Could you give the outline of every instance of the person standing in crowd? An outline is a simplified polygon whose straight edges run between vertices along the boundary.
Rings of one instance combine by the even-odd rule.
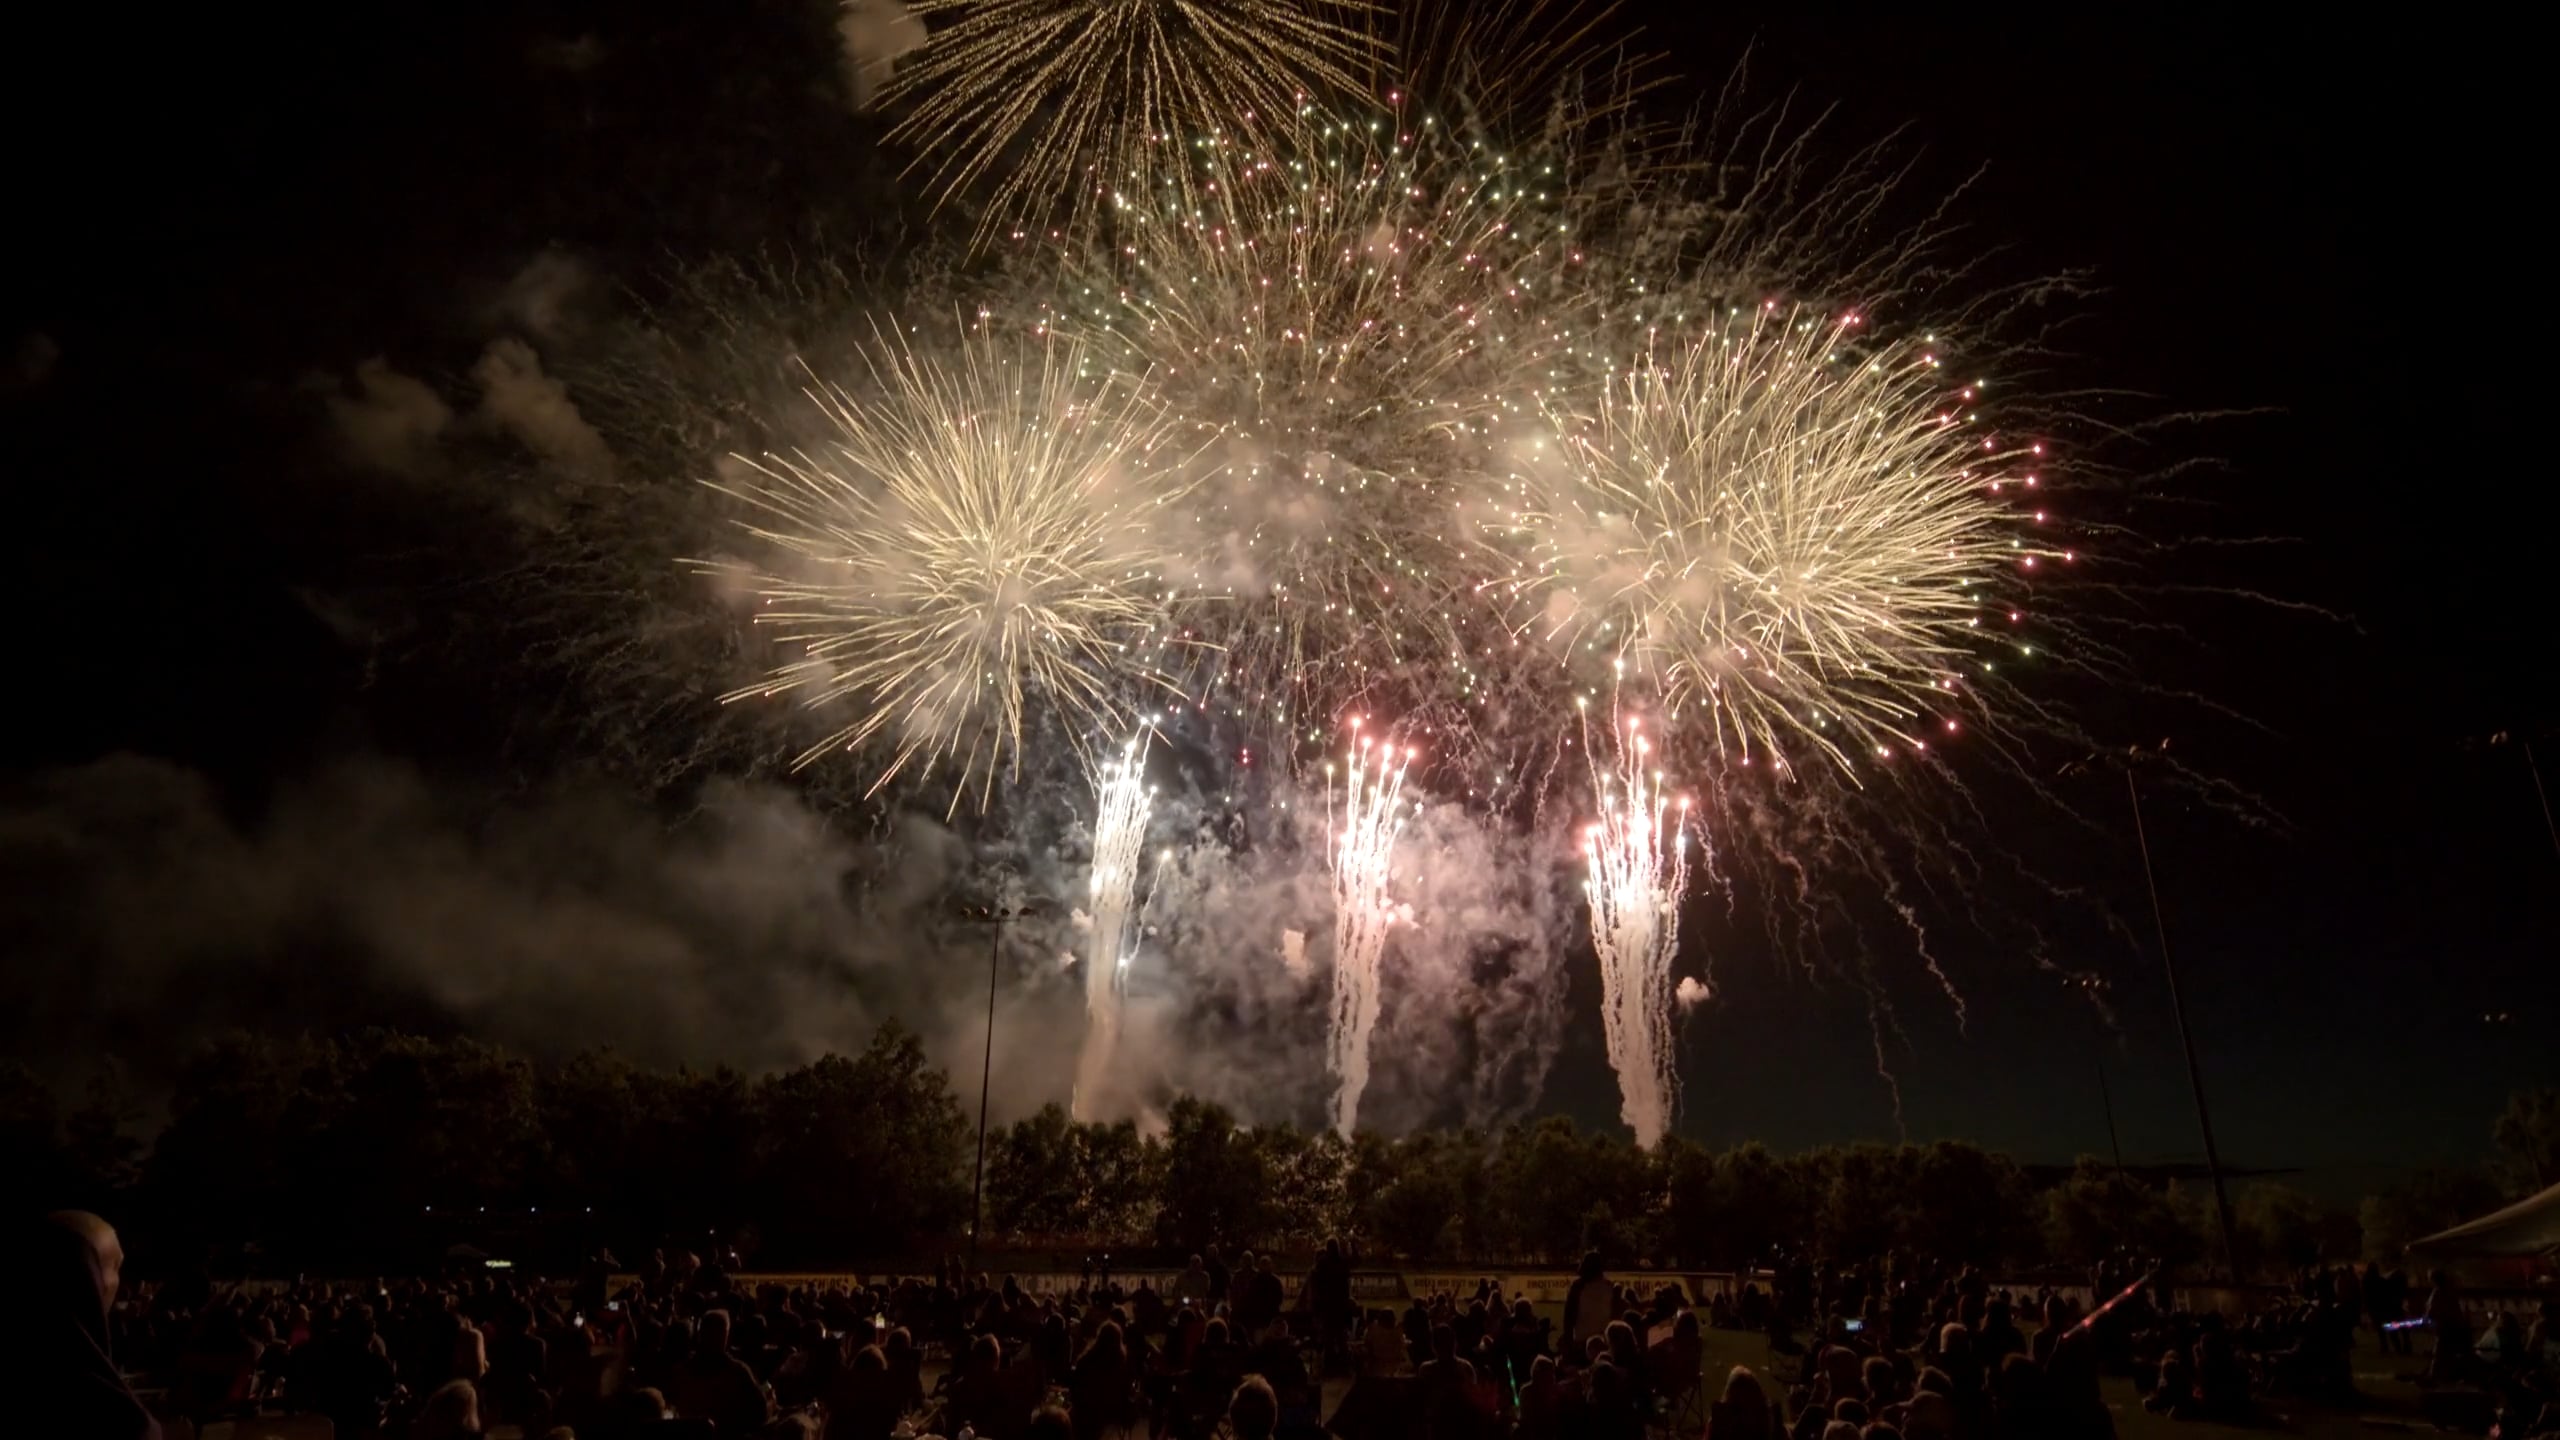
[[[1308,1277],[1309,1306],[1315,1317],[1320,1340],[1328,1357],[1345,1345],[1357,1313],[1353,1300],[1351,1266],[1339,1239],[1327,1240]]]
[[[1213,1306],[1229,1301],[1232,1282],[1232,1274],[1222,1258],[1218,1247],[1213,1244],[1205,1247],[1205,1269],[1209,1284],[1209,1304]]]
[[[1177,1278],[1173,1288],[1176,1301],[1204,1309],[1211,1306],[1212,1280],[1200,1254],[1190,1255],[1187,1267]]]
[[[1596,1250],[1585,1253],[1576,1278],[1569,1287],[1565,1303],[1565,1327],[1563,1352],[1569,1363],[1579,1362],[1588,1339],[1604,1334],[1608,1324],[1616,1318],[1614,1287],[1606,1276],[1600,1254]]]

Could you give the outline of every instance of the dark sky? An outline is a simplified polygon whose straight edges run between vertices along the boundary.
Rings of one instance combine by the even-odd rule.
[[[2560,861],[2515,736],[2558,758],[2530,381],[2538,293],[2522,48],[2497,35],[2218,19],[2025,22],[1971,8],[1654,6],[1637,8],[1674,68],[1719,84],[1747,52],[1754,90],[1836,109],[1834,133],[1865,139],[1900,127],[1935,181],[1974,179],[1965,214],[2020,273],[2085,266],[2105,290],[2070,340],[2083,372],[2150,398],[2143,413],[2228,412],[2160,442],[2226,462],[2184,483],[2195,535],[2286,540],[2164,562],[2163,586],[2242,584],[2301,609],[2194,598],[2133,651],[2265,727],[2199,727],[2129,700],[2091,718],[2112,739],[2172,739],[2192,762],[2263,796],[2288,823],[2273,833],[2164,796],[2148,816],[2162,899],[2229,1159],[2333,1174],[2477,1153],[2508,1089],[2554,1079]],[[17,779],[132,749],[198,768],[252,809],[267,785],[357,747],[488,772],[523,764],[385,706],[401,689],[315,615],[310,589],[348,581],[345,545],[399,552],[313,476],[318,408],[306,386],[378,354],[430,379],[467,373],[510,278],[547,248],[608,279],[642,278],[667,257],[742,251],[863,223],[889,169],[840,100],[828,8],[817,0],[702,5],[551,0],[495,13],[410,3],[338,7],[323,16],[51,14],[14,38],[11,263],[0,337],[19,353],[0,411],[16,525]],[[1894,1059],[1914,1135],[1964,1134],[2044,1160],[2104,1147],[2095,1065],[2105,1055],[2128,1159],[2194,1155],[2194,1126],[2119,795],[2102,777],[2070,798],[2112,836],[2085,882],[2141,927],[2142,948],[2078,957],[2113,976],[2123,1032],[2102,1044],[2056,984],[1968,952],[1972,1032],[1899,990],[1913,1045]],[[1892,1133],[1857,992],[1737,963],[1723,1005],[1688,1031],[1690,1132],[1787,1144]],[[1595,1120],[1609,1109],[1597,1037],[1577,1030],[1551,1092]]]

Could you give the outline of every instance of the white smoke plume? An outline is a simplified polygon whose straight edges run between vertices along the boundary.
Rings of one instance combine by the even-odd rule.
[[[870,109],[891,77],[900,58],[924,47],[929,37],[924,21],[898,0],[845,0],[838,27],[852,101],[856,109]]]
[[[454,417],[450,406],[425,382],[395,370],[385,358],[376,357],[360,362],[353,378],[351,394],[335,386],[327,401],[330,424],[342,451],[357,463],[396,474],[413,474],[427,464]]]
[[[482,390],[481,415],[547,461],[575,473],[603,477],[612,471],[612,456],[600,434],[581,416],[564,383],[544,373],[539,356],[523,341],[510,337],[490,342],[472,371]]]
[[[1284,928],[1281,934],[1280,954],[1284,968],[1291,977],[1303,981],[1312,974],[1312,966],[1306,951],[1306,935],[1303,931]]]
[[[504,286],[494,308],[496,318],[545,342],[559,340],[570,330],[578,300],[590,289],[588,271],[574,256],[549,249],[528,262]]]

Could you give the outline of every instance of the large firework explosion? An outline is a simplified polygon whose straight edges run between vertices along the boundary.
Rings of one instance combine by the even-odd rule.
[[[1981,381],[1952,383],[1927,339],[1865,344],[1858,316],[1811,313],[1771,301],[1740,316],[1715,317],[1608,381],[1580,405],[1552,391],[1544,399],[1553,448],[1524,458],[1515,531],[1524,574],[1503,588],[1519,601],[1518,623],[1563,653],[1604,656],[1653,687],[1702,760],[1788,769],[1810,754],[1839,766],[1919,752],[1958,728],[1988,661],[1983,626],[2009,572],[2073,560],[2073,552],[2032,538],[2043,513],[2014,505],[2005,492],[2033,494],[2040,448],[1977,423]]]
[[[1482,483],[1483,436],[1519,375],[1535,369],[1586,296],[1565,167],[1554,158],[1513,158],[1428,116],[1381,111],[1346,117],[1305,105],[1273,149],[1222,148],[1202,154],[1193,183],[1118,197],[1107,244],[1071,256],[1072,300],[1060,323],[1097,332],[1094,344],[1200,443],[1201,481],[1173,522],[1188,529],[1189,589],[1224,601],[1194,618],[1210,643],[1201,701],[1271,739],[1322,742],[1334,716],[1371,700],[1396,706],[1416,728],[1459,720],[1473,700],[1468,658],[1498,631],[1463,601],[1485,567],[1455,526],[1461,498]]]
[[[1039,228],[1061,212],[1079,218],[1115,185],[1187,180],[1188,168],[1163,158],[1193,148],[1252,141],[1268,123],[1284,120],[1308,92],[1356,93],[1383,53],[1363,0],[919,0],[909,8],[933,33],[918,53],[899,66],[883,98],[904,108],[891,137],[919,149],[925,186],[944,201],[978,188],[980,236],[1008,222]]]
[[[713,483],[752,507],[744,527],[778,557],[746,580],[761,602],[756,615],[791,653],[764,678],[731,694],[732,701],[795,695],[812,708],[850,704],[850,716],[802,752],[799,763],[880,743],[888,753],[878,784],[916,763],[947,762],[958,780],[953,803],[974,784],[982,804],[999,771],[1018,764],[1028,710],[1044,703],[1082,734],[1125,728],[1132,689],[1161,677],[1170,561],[1158,515],[1183,493],[1166,421],[1125,387],[1088,380],[1073,344],[1009,343],[969,334],[956,342],[957,360],[919,353],[901,336],[871,346],[866,394],[815,382],[808,395],[834,431],[826,448],[747,460],[737,476]]]
[[[1356,712],[1431,744],[1413,786],[1490,803],[1487,823],[1583,827],[1596,797],[1611,854],[1654,869],[1593,896],[1590,932],[1608,974],[1611,1047],[1638,1131],[1658,1136],[1674,1104],[1664,999],[1673,975],[1680,835],[1658,809],[1665,786],[1692,789],[1741,886],[1767,893],[1772,938],[1808,957],[1849,917],[1833,882],[1878,893],[1931,955],[1890,849],[1914,833],[1872,778],[1886,768],[1945,776],[1946,725],[1999,738],[2009,662],[2038,645],[2014,628],[2014,587],[2071,556],[2034,537],[2044,484],[2033,442],[2011,440],[1994,306],[1947,308],[1964,260],[1932,215],[1900,230],[1880,219],[1898,175],[1872,151],[1821,185],[1783,114],[1691,131],[1649,130],[1586,100],[1433,108],[1403,92],[1254,106],[1203,73],[1188,141],[1125,148],[1102,170],[1076,127],[1113,116],[1069,107],[1054,144],[956,132],[940,182],[987,197],[987,225],[1028,207],[1070,220],[985,261],[959,292],[884,297],[882,309],[911,315],[962,299],[979,332],[956,342],[874,339],[855,366],[823,353],[809,406],[831,434],[799,451],[743,426],[746,451],[782,450],[724,476],[762,551],[744,585],[790,653],[741,697],[797,696],[820,718],[801,760],[846,750],[867,783],[931,772],[984,801],[1031,731],[1104,745],[1153,708],[1185,754],[1235,760],[1237,739],[1312,761]],[[1384,812],[1332,816],[1336,1120],[1355,1117],[1380,1002],[1394,790]],[[1573,758],[1575,706],[1609,684],[1648,714],[1647,801],[1551,783],[1602,757]],[[1125,944],[1096,940],[1087,953],[1088,1056],[1107,1066]],[[1914,316],[1945,316],[1978,358],[1962,371]],[[1114,41],[1122,59],[1192,39],[1153,29]],[[1129,901],[1097,838],[1091,888]],[[1056,162],[1072,183],[1042,197],[1022,177]],[[1131,89],[1094,104],[1156,104]]]

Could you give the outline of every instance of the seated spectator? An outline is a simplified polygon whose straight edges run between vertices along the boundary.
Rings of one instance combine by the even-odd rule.
[[[1550,1324],[1538,1316],[1532,1303],[1524,1296],[1514,1303],[1502,1326],[1503,1346],[1512,1359],[1515,1374],[1525,1374],[1535,1359],[1547,1352]]]
[[[921,1379],[923,1355],[910,1330],[903,1325],[888,1330],[881,1344],[901,1413],[911,1413],[923,1408],[925,1397]]]
[[[1120,1324],[1107,1320],[1098,1327],[1094,1339],[1076,1361],[1068,1381],[1073,1429],[1076,1440],[1096,1440],[1108,1430],[1127,1426],[1135,1417],[1133,1410],[1137,1377],[1133,1369]]]
[[[709,1420],[725,1433],[746,1434],[759,1428],[772,1418],[769,1399],[750,1369],[730,1351],[731,1326],[728,1311],[714,1309],[703,1316],[690,1356],[670,1378],[669,1395],[679,1417]]]
[[[2193,1352],[2194,1393],[2202,1416],[2228,1421],[2246,1418],[2252,1407],[2249,1378],[2236,1353],[2231,1338],[2219,1315],[2206,1315]]]
[[[1454,1327],[1444,1321],[1432,1327],[1430,1357],[1416,1370],[1421,1409],[1429,1435],[1444,1439],[1475,1434],[1490,1417],[1478,1399],[1478,1374],[1471,1363],[1457,1353]]]
[[[1393,1376],[1403,1374],[1409,1365],[1409,1354],[1404,1336],[1387,1309],[1370,1310],[1368,1324],[1362,1339],[1362,1373],[1371,1376]]]
[[[1581,1434],[1592,1440],[1642,1440],[1646,1417],[1634,1378],[1613,1359],[1605,1358],[1592,1367],[1588,1380],[1588,1399]]]
[[[836,1440],[885,1440],[903,1415],[884,1352],[876,1345],[867,1345],[856,1351],[848,1364],[831,1374],[818,1398],[829,1415],[829,1434]]]
[[[476,1388],[470,1381],[457,1379],[446,1382],[432,1393],[409,1429],[411,1440],[474,1440],[483,1433]]]
[[[1748,1368],[1736,1365],[1729,1373],[1720,1397],[1711,1405],[1706,1432],[1707,1440],[1777,1440],[1777,1420],[1765,1391],[1757,1377]]]
[[[1651,1390],[1668,1404],[1676,1405],[1700,1385],[1704,1348],[1698,1317],[1694,1310],[1682,1309],[1672,1321],[1671,1334],[1653,1346],[1646,1357],[1646,1379]]]
[[[1519,1413],[1516,1440],[1557,1440],[1562,1431],[1563,1386],[1555,1360],[1551,1356],[1539,1355],[1531,1363],[1526,1383],[1522,1386],[1518,1403]]]
[[[2024,1335],[2013,1322],[2011,1302],[2005,1298],[1995,1298],[1986,1307],[1983,1328],[1976,1338],[1976,1351],[1984,1365],[1997,1368],[2004,1356],[2024,1353],[2027,1347]]]
[[[1623,1320],[1611,1322],[1604,1332],[1607,1358],[1619,1373],[1619,1382],[1627,1388],[1630,1401],[1642,1410],[1649,1405],[1650,1387],[1647,1382],[1644,1356],[1638,1345],[1634,1326]]]
[[[1231,1397],[1222,1431],[1222,1440],[1272,1440],[1279,1423],[1279,1403],[1273,1388],[1259,1376],[1248,1376]]]
[[[341,1434],[364,1435],[379,1427],[397,1387],[396,1370],[385,1354],[370,1307],[360,1307],[328,1337],[315,1336],[309,1347],[315,1352],[307,1372],[311,1400]]]
[[[258,1366],[264,1348],[252,1337],[234,1300],[218,1300],[204,1312],[180,1352],[172,1390],[172,1399],[187,1416],[203,1418],[254,1404]]]
[[[1401,1318],[1401,1329],[1407,1344],[1408,1362],[1417,1366],[1429,1358],[1431,1329],[1433,1322],[1432,1314],[1423,1299],[1417,1296],[1409,1304]]]
[[[2061,1429],[2045,1384],[2045,1373],[2023,1354],[2005,1354],[1993,1376],[1992,1401],[2000,1435],[2019,1438],[2060,1435]]]
[[[1860,1389],[1870,1407],[1880,1412],[1887,1407],[1900,1403],[1905,1397],[1902,1383],[1893,1361],[1882,1356],[1873,1356],[1864,1361],[1860,1370]]]
[[[2192,1368],[2188,1349],[2172,1344],[2162,1351],[2157,1366],[2156,1380],[2144,1403],[2146,1410],[2175,1418],[2188,1418],[2198,1413]]]

